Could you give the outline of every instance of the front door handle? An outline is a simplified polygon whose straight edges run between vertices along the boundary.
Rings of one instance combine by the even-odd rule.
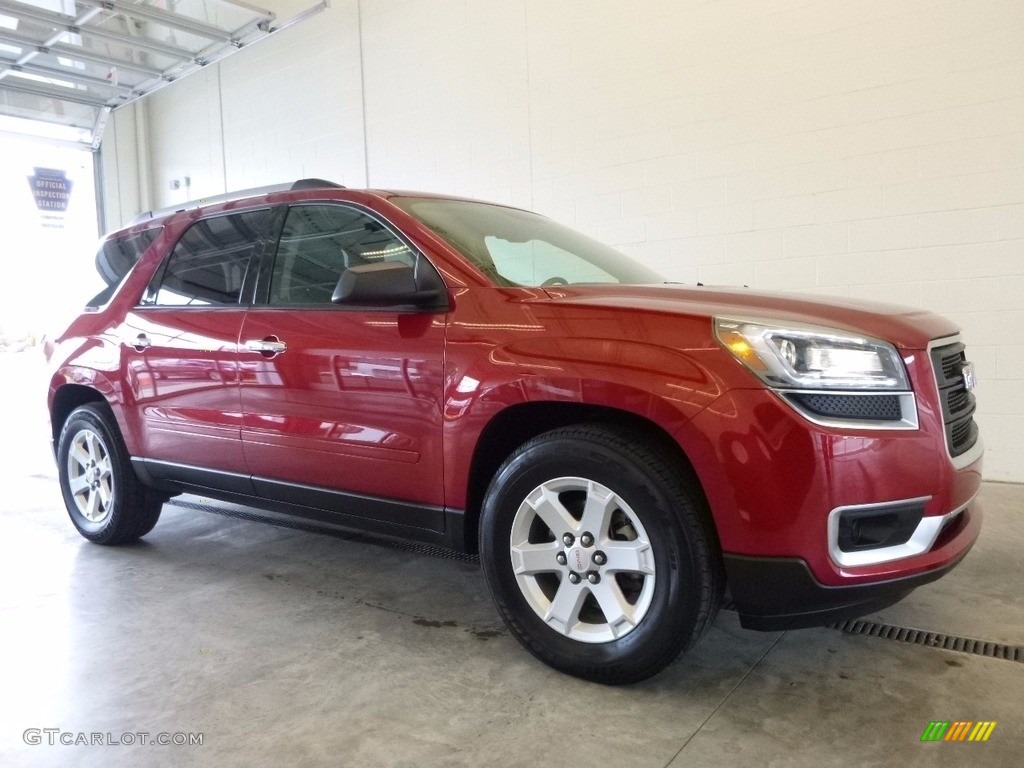
[[[140,333],[131,344],[136,351],[141,352],[150,347],[152,343],[150,339],[144,333]]]
[[[244,344],[246,351],[257,352],[267,357],[272,357],[285,352],[287,349],[287,344],[275,336],[269,336],[261,340],[247,340]]]

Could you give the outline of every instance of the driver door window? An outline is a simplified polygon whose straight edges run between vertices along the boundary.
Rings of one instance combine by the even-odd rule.
[[[398,261],[415,267],[416,254],[378,221],[358,210],[338,205],[300,205],[289,209],[279,243],[270,280],[268,303],[272,305],[306,305],[331,306],[331,298],[342,272],[351,267],[367,264]]]

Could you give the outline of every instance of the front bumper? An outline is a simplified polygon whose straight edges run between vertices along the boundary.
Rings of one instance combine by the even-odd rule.
[[[903,576],[842,586],[825,585],[818,581],[804,559],[788,557],[767,557],[725,554],[724,561],[732,597],[743,628],[769,631],[818,626],[859,617],[887,607],[901,600],[916,588],[942,577],[958,564],[972,547],[980,531],[982,516],[981,505],[975,500],[963,513],[955,528],[942,536],[931,554],[932,567]]]

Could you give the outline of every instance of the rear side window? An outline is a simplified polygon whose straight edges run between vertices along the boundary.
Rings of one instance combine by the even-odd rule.
[[[349,267],[382,262],[401,262],[413,267],[417,267],[417,255],[410,247],[374,218],[358,210],[340,205],[299,205],[290,208],[281,234],[270,281],[269,305],[331,305],[331,299],[342,272]]]
[[[218,216],[200,220],[186,230],[161,268],[154,277],[141,304],[156,306],[216,306],[237,305],[257,246],[262,244],[269,216],[269,211],[250,211],[242,213]]]

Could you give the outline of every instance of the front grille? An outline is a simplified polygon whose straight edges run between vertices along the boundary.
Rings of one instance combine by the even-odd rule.
[[[956,389],[949,392],[947,400],[947,406],[949,411],[956,413],[966,411],[970,406],[970,394],[964,389]]]
[[[951,345],[959,348],[959,350],[943,357],[941,361],[941,366],[944,379],[949,380],[959,378],[961,365],[965,361],[964,344]]]
[[[951,426],[950,431],[953,445],[958,446],[965,445],[968,441],[972,432],[973,423],[968,421],[963,421]]]
[[[876,421],[901,421],[902,415],[899,396],[893,395],[853,395],[792,393],[788,396],[807,411],[818,416],[855,420]]]
[[[967,364],[964,345],[958,342],[934,348],[931,353],[941,405],[949,452],[952,457],[960,456],[972,448],[978,440],[978,429],[973,417],[976,409],[976,401],[974,395],[968,391],[963,372]]]

